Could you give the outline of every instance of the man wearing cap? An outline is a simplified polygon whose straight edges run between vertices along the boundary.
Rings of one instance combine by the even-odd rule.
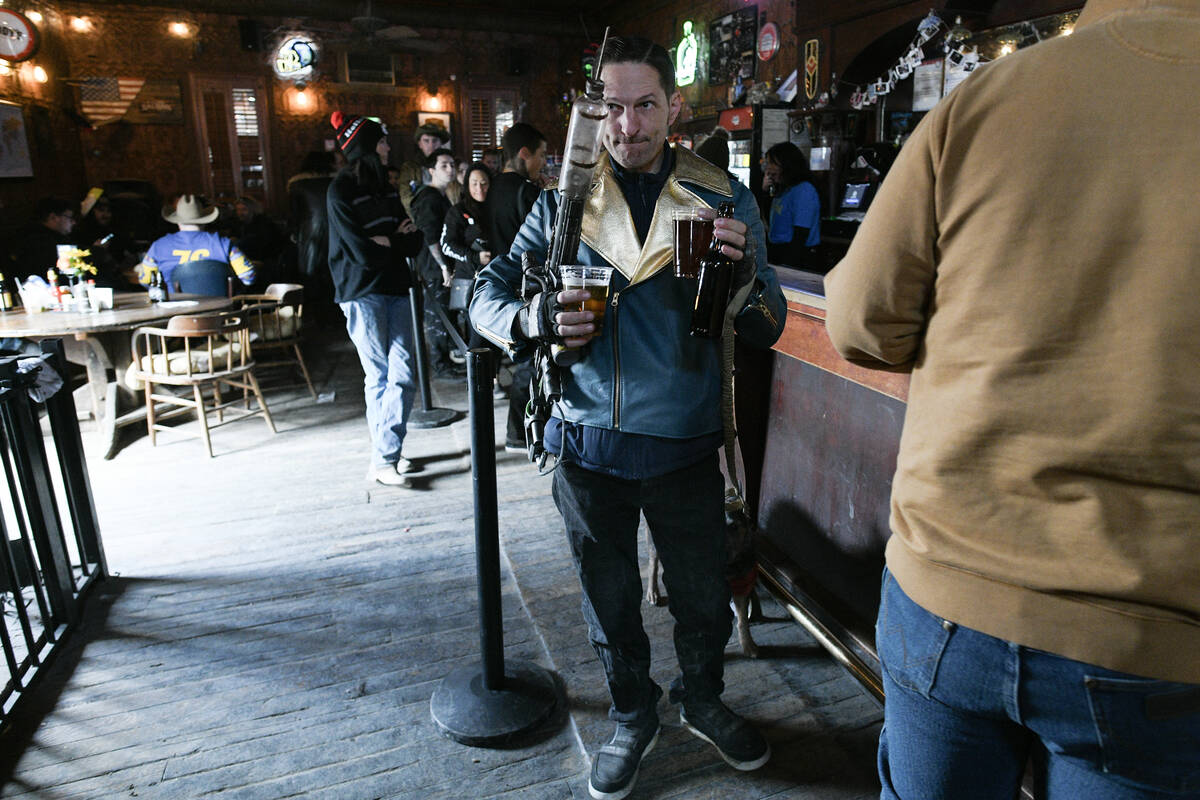
[[[196,195],[186,194],[180,197],[174,207],[163,208],[162,216],[165,220],[178,225],[179,231],[162,237],[155,241],[137,266],[138,279],[142,285],[150,285],[156,271],[161,273],[165,283],[170,286],[173,272],[181,263],[205,260],[214,260],[228,263],[242,284],[248,285],[254,280],[254,267],[230,240],[214,232],[205,231],[204,226],[216,220],[219,210]]]
[[[357,350],[365,375],[364,389],[372,452],[369,479],[384,485],[411,488],[406,474],[415,470],[413,463],[401,455],[415,392],[415,349],[409,294],[412,277],[405,258],[415,256],[421,249],[422,236],[405,212],[396,189],[387,181],[386,160],[390,150],[382,124],[365,117],[347,116],[338,111],[331,116],[338,146],[349,162],[333,180],[326,195],[329,226],[329,264],[337,302],[346,316],[347,330]]]
[[[415,130],[414,141],[421,155],[415,159],[404,162],[399,169],[399,185],[400,197],[406,212],[411,215],[411,201],[417,190],[427,182],[428,172],[424,165],[436,150],[447,145],[449,141],[449,133],[444,127],[431,123],[425,123]]]

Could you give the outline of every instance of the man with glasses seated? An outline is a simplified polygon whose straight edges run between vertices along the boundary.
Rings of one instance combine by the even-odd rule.
[[[7,276],[23,280],[32,275],[45,276],[46,272],[55,267],[58,257],[57,246],[72,244],[71,235],[76,223],[77,216],[73,203],[62,198],[47,197],[40,200],[35,207],[34,221],[18,234],[10,247],[8,264],[1,271]]]

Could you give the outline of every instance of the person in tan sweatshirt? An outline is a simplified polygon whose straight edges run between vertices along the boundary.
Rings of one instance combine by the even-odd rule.
[[[926,116],[896,159],[844,260],[827,276],[828,332],[839,353],[856,364],[911,373],[909,401],[892,491],[891,528],[877,636],[887,698],[879,761],[884,798],[1013,798],[1030,757],[1043,799],[1200,798],[1200,305],[1194,300],[1200,280],[1200,2],[1192,0],[1090,0],[1073,33],[1017,52],[979,69]]]

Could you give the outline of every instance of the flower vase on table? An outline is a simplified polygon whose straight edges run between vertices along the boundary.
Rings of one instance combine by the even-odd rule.
[[[86,312],[91,310],[88,296],[87,279],[96,273],[96,268],[86,260],[91,255],[90,251],[77,248],[61,248],[57,266],[60,273],[67,277],[70,282],[70,298],[63,298],[62,306],[63,310]]]

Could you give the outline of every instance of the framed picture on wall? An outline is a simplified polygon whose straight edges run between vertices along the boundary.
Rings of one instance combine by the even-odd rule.
[[[431,123],[444,129],[448,137],[452,140],[451,116],[450,112],[417,112],[417,123],[418,127],[426,124]]]
[[[0,178],[32,178],[33,174],[30,151],[22,107],[16,104],[0,101]]]

